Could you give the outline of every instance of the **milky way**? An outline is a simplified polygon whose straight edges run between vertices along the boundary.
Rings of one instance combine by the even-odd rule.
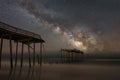
[[[118,45],[119,46],[120,46],[119,41],[120,39],[118,38],[119,30],[119,17],[120,9],[119,11],[120,5],[120,1],[116,0],[111,0],[107,1],[101,0],[102,1],[96,0],[89,1],[85,0],[59,0],[5,0],[7,1],[1,0],[0,2],[3,3],[1,7],[1,13],[0,11],[1,17],[0,15],[1,19],[3,18],[2,16],[14,16],[15,13],[13,8],[14,8],[20,12],[21,12],[21,14],[17,12],[16,11],[16,16],[15,18],[23,20],[25,19],[21,17],[23,17],[28,16],[32,18],[28,19],[30,18],[27,19],[30,25],[32,24],[33,26],[37,24],[40,30],[37,29],[33,31],[39,31],[37,32],[41,31],[44,35],[45,31],[47,35],[50,36],[49,34],[57,36],[57,37],[52,38],[53,39],[49,41],[57,42],[55,44],[55,46],[59,45],[59,47],[55,47],[59,50],[59,48],[61,47],[63,48],[76,48],[82,50],[86,52],[104,52],[111,51],[112,47],[115,51],[119,51]],[[5,21],[7,20],[8,24],[10,21],[9,19],[3,19]],[[2,10],[6,9],[8,8],[8,11],[4,11]],[[21,23],[18,24],[26,24],[21,22]],[[9,9],[8,7],[11,7],[9,11]],[[8,14],[10,11],[12,13]],[[46,38],[46,39],[50,39],[51,38]],[[5,13],[7,13],[7,14],[8,15],[4,14]],[[15,23],[13,22],[13,24],[17,24]],[[111,43],[111,41],[113,42],[115,43]],[[52,44],[48,44],[49,46]],[[49,30],[48,32],[46,31]],[[54,45],[53,48],[54,50]]]

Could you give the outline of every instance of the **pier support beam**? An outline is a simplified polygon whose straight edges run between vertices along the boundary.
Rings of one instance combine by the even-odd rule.
[[[15,62],[15,68],[17,66],[17,62],[18,50],[18,40],[16,43],[16,51]]]
[[[21,68],[23,65],[23,57],[24,47],[24,43],[22,43],[22,47],[21,58]]]
[[[33,66],[35,66],[35,43],[33,43]]]
[[[12,52],[12,43],[11,36],[9,42],[10,40],[10,63],[12,69],[13,67],[13,63]]]
[[[61,52],[61,63],[63,63],[63,54],[62,56],[63,52],[61,48],[60,54]]]
[[[30,44],[28,44],[28,49],[29,61],[29,67],[31,67],[31,60],[30,49]]]
[[[42,54],[43,50],[42,49],[43,47],[43,43],[40,43],[40,65],[42,65]]]
[[[71,53],[72,55],[72,62],[73,64],[74,58],[73,53]]]
[[[65,63],[66,53],[64,52],[63,62]]]
[[[0,70],[1,68],[1,62],[2,52],[3,42],[3,38],[1,38],[0,49]]]
[[[67,52],[65,52],[64,55],[64,61],[66,64],[67,60]]]

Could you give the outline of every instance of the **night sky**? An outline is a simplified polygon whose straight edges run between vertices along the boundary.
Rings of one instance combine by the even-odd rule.
[[[57,52],[62,48],[74,48],[79,49],[85,52],[86,53],[119,53],[120,51],[120,36],[119,38],[120,32],[120,0],[0,0],[0,21],[4,22],[17,27],[34,32],[40,34],[42,37],[46,42],[45,44],[46,52],[50,53],[51,52]]]

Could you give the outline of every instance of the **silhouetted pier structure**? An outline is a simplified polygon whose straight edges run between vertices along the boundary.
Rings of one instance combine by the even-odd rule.
[[[39,59],[41,63],[42,61],[42,51],[43,43],[45,42],[41,37],[40,35],[34,33],[21,29],[17,28],[2,22],[0,22],[0,36],[1,40],[0,45],[0,69],[1,67],[1,60],[3,44],[4,39],[5,39],[9,40],[10,48],[10,65],[12,69],[13,67],[13,54],[12,47],[13,49],[12,45],[12,41],[16,42],[16,52],[15,63],[15,67],[17,66],[17,62],[18,50],[19,43],[22,43],[21,54],[21,65],[20,65],[22,68],[23,64],[23,57],[24,49],[24,45],[27,45],[28,47],[29,61],[29,67],[31,67],[31,57],[30,53],[31,55],[30,50],[32,47],[33,51],[33,66],[35,66],[35,52],[36,54],[35,49],[35,45],[36,43],[40,43],[40,50]],[[33,47],[29,45],[33,44]]]
[[[83,56],[84,52],[81,51],[76,49],[61,49],[61,59],[62,63],[67,62],[71,62],[69,63],[74,62],[83,61]],[[78,60],[78,58],[79,58],[79,59]]]

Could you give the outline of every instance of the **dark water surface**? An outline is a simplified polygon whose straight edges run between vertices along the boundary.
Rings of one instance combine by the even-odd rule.
[[[79,64],[42,64],[42,66],[41,66],[38,64],[35,65],[35,67],[28,68],[30,67],[26,64],[24,64],[23,68],[20,68],[19,66],[15,68],[11,69],[9,68],[9,64],[3,64],[1,69],[0,72],[0,80],[120,80],[120,65],[112,64],[98,64],[94,63],[96,64],[88,63],[90,64],[86,63],[83,63]]]

